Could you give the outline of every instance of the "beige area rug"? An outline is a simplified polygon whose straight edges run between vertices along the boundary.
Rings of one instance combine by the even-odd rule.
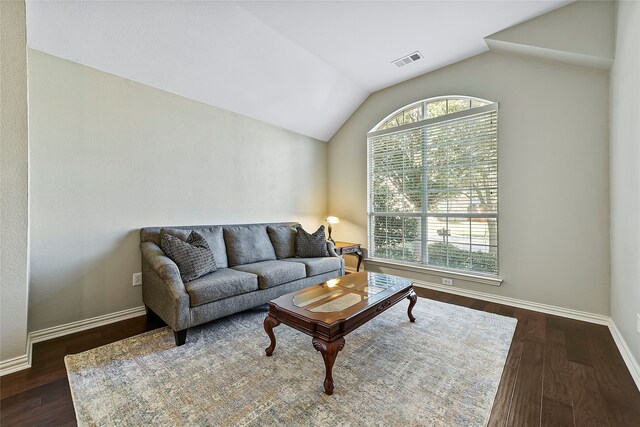
[[[99,426],[181,425],[198,426],[272,425],[313,426],[360,426],[364,425],[397,426],[483,426],[487,423],[516,325],[515,319],[419,298],[413,311],[417,323],[409,323],[406,312],[408,301],[398,304],[347,336],[344,350],[339,353],[333,371],[336,387],[333,396],[323,394],[324,367],[321,355],[313,349],[310,337],[284,325],[274,328],[278,344],[272,357],[266,358],[264,351],[270,341],[262,328],[265,311],[245,312],[190,330],[187,344],[175,348],[172,330],[163,328],[65,358],[77,418],[80,425]]]

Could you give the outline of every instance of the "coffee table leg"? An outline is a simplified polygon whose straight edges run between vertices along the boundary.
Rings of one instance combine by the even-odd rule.
[[[276,344],[276,340],[275,336],[273,332],[273,328],[278,326],[281,322],[277,319],[268,314],[264,321],[264,328],[266,332],[270,339],[270,346],[265,349],[266,356],[271,356],[275,348]]]
[[[328,342],[322,339],[314,337],[312,340],[313,347],[318,351],[320,351],[323,357],[326,371],[324,382],[324,390],[327,395],[332,395],[334,388],[332,373],[333,366],[338,352],[344,348],[345,341],[342,337],[332,342]]]
[[[408,316],[410,320],[410,322],[415,322],[415,318],[412,314],[412,310],[415,305],[417,301],[417,296],[416,294],[412,289],[407,297],[410,301],[410,303],[408,309]]]

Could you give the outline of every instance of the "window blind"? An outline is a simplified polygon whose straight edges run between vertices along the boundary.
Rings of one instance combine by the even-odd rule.
[[[498,234],[497,104],[490,105],[368,133],[368,183],[369,251],[371,257],[498,275]]]

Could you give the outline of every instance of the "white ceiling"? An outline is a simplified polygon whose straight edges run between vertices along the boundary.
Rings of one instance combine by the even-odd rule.
[[[27,34],[29,47],[151,86],[264,121],[321,140],[328,140],[370,93],[487,50],[484,37],[566,4],[568,0],[538,1],[246,1],[222,2],[218,1],[27,1]],[[418,49],[425,58],[399,69],[390,62]]]

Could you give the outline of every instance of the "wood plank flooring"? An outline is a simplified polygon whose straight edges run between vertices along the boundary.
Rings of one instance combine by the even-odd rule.
[[[489,426],[640,426],[640,395],[607,327],[563,318],[431,290],[417,288],[416,292],[421,297],[517,318],[518,322],[489,422]],[[33,345],[33,368],[0,377],[0,426],[76,426],[75,416],[63,360],[65,355],[83,351],[163,326],[158,320],[149,320],[143,316]]]

